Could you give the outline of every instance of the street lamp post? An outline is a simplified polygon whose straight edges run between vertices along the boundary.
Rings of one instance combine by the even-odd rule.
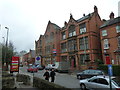
[[[7,31],[6,43],[5,56],[5,63],[7,67],[8,70],[8,64],[6,58],[7,60],[7,51],[8,47],[7,49],[8,43],[8,38],[9,28],[7,27],[4,28],[8,30]]]
[[[7,33],[6,44],[6,48],[8,44],[8,38],[9,28],[7,27],[4,28],[7,29]]]
[[[3,40],[3,45],[5,45],[5,38],[3,37],[2,36]]]

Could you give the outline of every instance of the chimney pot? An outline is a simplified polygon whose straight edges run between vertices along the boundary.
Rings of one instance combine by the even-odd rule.
[[[97,6],[94,6],[94,12],[96,12],[97,14],[98,10]]]
[[[111,18],[109,19],[113,19],[114,18],[114,14],[115,13],[111,12],[109,17]]]

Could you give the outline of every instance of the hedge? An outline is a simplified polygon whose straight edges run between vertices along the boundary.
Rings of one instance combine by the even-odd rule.
[[[58,85],[54,83],[49,82],[45,80],[41,79],[37,77],[34,77],[33,82],[33,86],[39,88],[41,90],[47,90],[45,89],[50,90],[55,90],[53,89],[62,90],[71,90],[73,89],[63,87],[63,86]]]
[[[114,76],[120,76],[120,65],[112,65],[113,75]],[[108,65],[100,65],[99,64],[98,69],[103,70],[107,75],[108,73]]]
[[[15,87],[15,77],[14,79],[13,74],[10,74],[6,71],[2,71],[2,90],[6,89],[10,90],[9,89],[13,90]]]
[[[31,83],[30,80],[30,76],[28,75],[21,74],[17,74],[16,77],[16,81],[21,82],[23,82],[23,84],[28,85],[32,84]]]

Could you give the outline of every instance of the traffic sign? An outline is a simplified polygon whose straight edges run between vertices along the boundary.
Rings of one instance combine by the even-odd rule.
[[[35,64],[39,64],[40,66],[41,62],[41,57],[40,56],[36,56],[35,60],[36,58],[35,63]]]
[[[37,56],[36,59],[38,61],[41,59],[40,56]]]
[[[108,65],[108,72],[109,76],[112,76],[113,75],[112,66],[113,65]]]

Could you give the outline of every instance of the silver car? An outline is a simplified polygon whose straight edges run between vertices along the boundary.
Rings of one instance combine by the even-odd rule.
[[[84,79],[79,81],[80,87],[82,90],[90,89],[91,90],[110,90],[109,76],[93,76],[93,77],[88,79]],[[112,90],[120,90],[120,81],[117,81],[119,80],[114,77],[111,77],[111,80]]]

